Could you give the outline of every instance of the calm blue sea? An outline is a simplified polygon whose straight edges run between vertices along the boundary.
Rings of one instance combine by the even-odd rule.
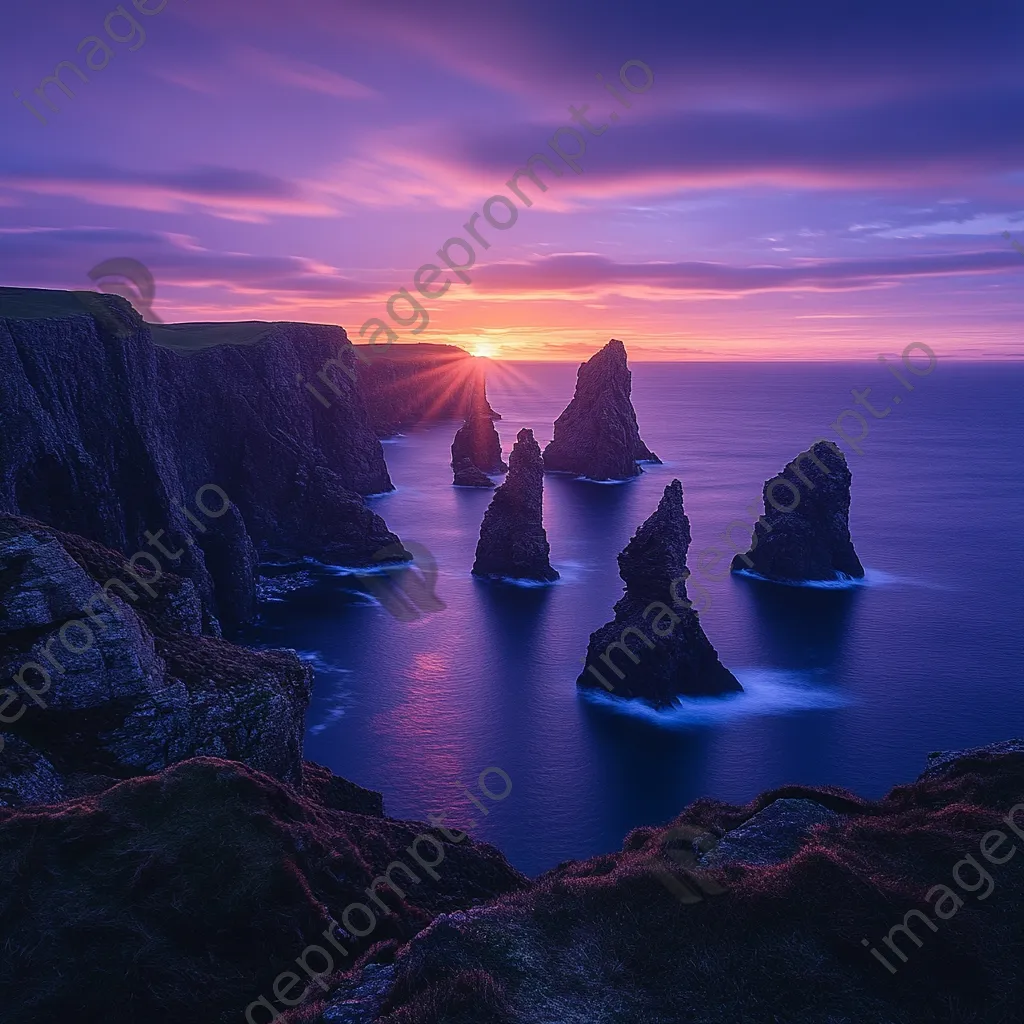
[[[455,423],[420,429],[384,444],[396,492],[370,501],[395,532],[431,551],[437,563],[436,594],[445,609],[404,621],[355,588],[353,576],[313,566],[266,581],[269,598],[250,642],[295,648],[317,667],[316,690],[308,718],[306,756],[383,795],[387,814],[420,820],[451,808],[449,820],[501,848],[518,868],[533,875],[564,860],[619,849],[627,830],[666,821],[701,794],[742,804],[766,788],[788,783],[839,784],[871,798],[919,774],[928,753],[1024,735],[1022,656],[1024,549],[1024,365],[940,362],[908,392],[880,364],[633,364],[633,396],[643,437],[665,462],[624,485],[604,485],[548,476],[545,485],[545,522],[560,583],[529,589],[479,582],[470,576],[479,525],[491,493],[452,488],[448,464]],[[681,479],[692,532],[691,571],[704,548],[723,550],[722,562],[699,577],[711,601],[701,616],[706,633],[747,692],[734,698],[693,700],[677,711],[659,714],[578,693],[574,684],[591,631],[608,619],[621,590],[615,557],[675,476]],[[876,410],[901,396],[887,417],[872,421],[860,455],[844,444],[853,474],[852,536],[867,573],[866,584],[843,590],[788,588],[722,575],[722,565],[749,540],[750,508],[765,481],[818,436],[837,440],[831,425],[852,402],[851,388],[869,388]],[[488,387],[506,455],[520,426],[532,426],[543,445],[573,390],[576,365],[511,363],[493,366]],[[499,766],[512,780],[512,794],[481,815],[462,791],[488,766]],[[722,531],[737,517],[748,524],[725,546]]]

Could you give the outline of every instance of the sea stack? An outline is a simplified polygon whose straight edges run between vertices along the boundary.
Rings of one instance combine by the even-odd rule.
[[[465,420],[464,424],[457,432],[451,447],[453,469],[458,467],[463,459],[469,459],[470,463],[483,473],[504,473],[509,467],[503,462],[500,440],[491,417],[484,412],[482,408],[478,407]]]
[[[496,485],[492,479],[474,465],[468,457],[464,457],[454,468],[454,486],[484,488],[495,489]]]
[[[854,549],[849,528],[851,474],[842,451],[831,441],[819,440],[789,463],[780,474],[765,483],[763,494],[765,512],[754,524],[751,547],[746,553],[736,555],[731,566],[733,572],[747,571],[777,582],[832,581],[847,578],[863,578],[864,569]]]
[[[631,373],[628,367],[625,347],[621,341],[613,339],[578,369],[575,396],[554,424],[553,438],[543,453],[546,470],[572,473],[595,480],[626,480],[643,472],[637,461],[661,463],[640,438],[636,416],[631,401]]]
[[[550,583],[560,577],[549,563],[549,547],[542,521],[543,483],[543,462],[540,448],[530,428],[519,430],[509,461],[509,470],[505,481],[497,490],[484,516],[472,572],[477,576],[532,580]]]
[[[689,575],[686,557],[691,537],[679,480],[674,480],[666,488],[656,511],[642,524],[618,558],[620,574],[627,588],[614,607],[614,618],[590,636],[585,668],[577,680],[577,686],[605,690],[617,696],[643,699],[659,707],[672,706],[681,695],[696,696],[716,695],[743,690],[738,681],[720,662],[717,653],[703,631],[697,613],[686,596],[685,581]]]

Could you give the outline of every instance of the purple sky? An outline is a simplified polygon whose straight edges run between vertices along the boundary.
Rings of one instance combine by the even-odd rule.
[[[468,284],[451,275],[443,297],[420,298],[429,326],[394,326],[401,340],[461,343],[472,351],[512,358],[584,357],[613,335],[635,358],[844,358],[899,352],[910,340],[928,342],[942,356],[1017,358],[1023,322],[1024,257],[1002,233],[1024,243],[1024,4],[860,2],[617,4],[97,0],[10,4],[0,13],[8,100],[0,107],[0,284],[87,288],[89,268],[111,257],[134,257],[152,269],[162,320],[298,319],[360,327],[536,152],[562,170],[505,231],[476,219],[490,249],[477,244]],[[574,171],[547,144],[560,126],[574,127],[587,143]],[[70,96],[46,87],[49,104],[34,93],[61,60]],[[588,104],[595,135],[573,124],[568,105]],[[631,104],[627,110],[595,79],[600,72]],[[627,93],[619,69],[634,59]]]

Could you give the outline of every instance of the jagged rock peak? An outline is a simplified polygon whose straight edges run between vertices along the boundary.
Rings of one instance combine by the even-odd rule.
[[[618,556],[620,574],[630,594],[656,593],[660,597],[666,593],[672,581],[686,573],[686,557],[691,538],[689,521],[684,511],[682,485],[676,478],[666,487],[656,510],[639,528],[634,536]]]
[[[550,564],[549,555],[550,550],[542,520],[544,466],[540,448],[530,428],[519,430],[509,461],[509,471],[505,481],[497,490],[483,518],[473,571],[473,575],[552,582],[560,577]]]
[[[627,588],[614,608],[614,618],[590,636],[585,668],[576,681],[579,687],[603,689],[617,696],[643,699],[659,707],[672,706],[680,696],[715,695],[742,690],[740,684],[724,666],[704,632],[686,592],[686,556],[691,538],[680,482],[674,479],[666,488],[658,506],[618,556],[620,574]]]
[[[849,516],[852,476],[842,451],[831,441],[819,440],[789,463],[780,474],[766,482],[763,491],[765,513],[755,522],[750,549],[745,553],[736,555],[732,563],[732,571],[749,571],[778,582],[824,581],[864,577],[864,569],[854,549],[849,528]]]
[[[503,473],[509,468],[503,460],[500,439],[491,417],[479,407],[466,418],[462,427],[457,431],[451,449],[453,467],[457,467],[464,458],[468,458],[474,467],[484,473]]]
[[[631,401],[631,373],[628,368],[625,345],[613,338],[606,346],[579,367],[574,398],[555,422],[552,440],[544,451],[544,463],[547,470],[573,473],[597,480],[627,479],[642,473],[638,461],[661,462],[640,438],[636,416]]]

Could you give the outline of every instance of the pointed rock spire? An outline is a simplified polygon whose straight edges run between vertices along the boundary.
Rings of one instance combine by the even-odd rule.
[[[544,451],[544,465],[547,470],[569,472],[596,480],[628,479],[642,473],[637,461],[660,462],[640,438],[636,416],[631,401],[631,373],[628,368],[625,347],[621,341],[613,339],[579,368],[574,398],[554,423],[553,439]]]
[[[789,463],[780,474],[764,483],[763,495],[765,512],[754,524],[751,547],[746,553],[735,555],[731,571],[750,571],[768,579],[783,582],[822,581],[864,577],[864,569],[854,549],[849,528],[850,492],[852,477],[843,452],[831,441],[819,440]]]
[[[540,448],[530,428],[523,428],[518,434],[509,461],[510,465],[506,480],[496,491],[483,519],[473,570],[473,575],[544,581],[549,582],[560,578],[549,562],[549,547],[542,521],[543,481],[543,463]]]
[[[679,479],[668,485],[655,512],[642,525],[618,557],[620,573],[627,589],[614,608],[614,619],[591,634],[585,668],[576,681],[579,687],[604,689],[618,696],[644,699],[658,706],[670,706],[681,695],[715,695],[743,689],[735,678],[721,663],[686,595],[686,557],[691,537]]]

